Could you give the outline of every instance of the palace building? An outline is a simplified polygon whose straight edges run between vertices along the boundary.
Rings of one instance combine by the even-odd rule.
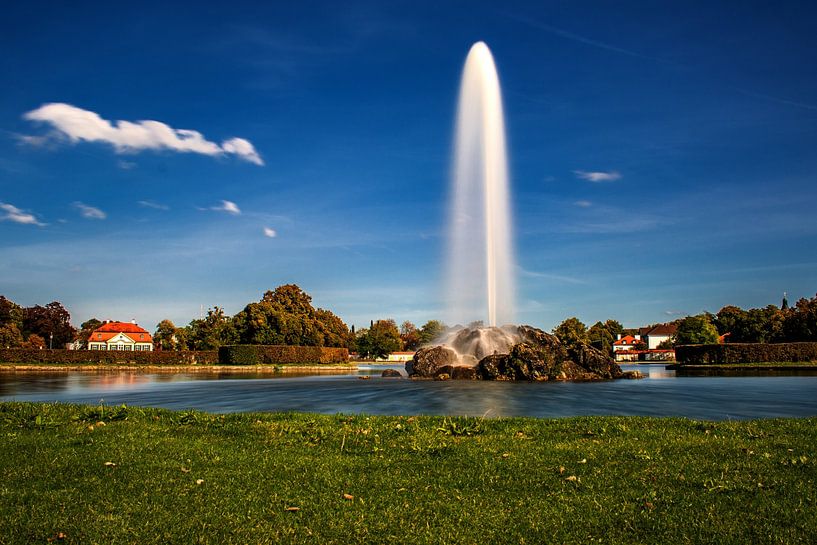
[[[140,327],[135,322],[125,322],[109,321],[93,331],[88,340],[88,350],[138,351],[153,351],[153,340],[151,334],[146,330]]]

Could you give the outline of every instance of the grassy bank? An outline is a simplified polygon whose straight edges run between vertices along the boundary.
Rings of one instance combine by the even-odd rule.
[[[467,418],[332,416],[304,414],[238,414],[225,416],[149,409],[2,403],[0,413],[0,543],[45,543],[50,539],[70,543],[730,543],[813,543],[817,537],[817,418],[713,423],[674,419],[592,417],[551,420],[531,419],[476,420]]]

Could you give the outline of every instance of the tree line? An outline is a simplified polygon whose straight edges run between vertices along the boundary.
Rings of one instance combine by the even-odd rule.
[[[406,321],[399,326],[393,319],[372,320],[368,328],[350,328],[331,311],[313,306],[311,297],[295,284],[288,284],[264,293],[259,301],[250,303],[234,316],[228,316],[218,305],[209,309],[206,316],[192,320],[187,326],[177,327],[171,320],[161,320],[154,332],[154,344],[160,350],[212,350],[228,344],[249,344],[345,347],[363,357],[379,358],[400,350],[411,351],[431,343],[449,328],[439,320],[430,320],[420,327]],[[780,307],[773,305],[745,310],[735,306],[725,306],[715,314],[706,312],[676,320],[677,333],[664,347],[685,344],[706,344],[719,342],[754,343],[817,341],[817,295],[810,299],[802,298],[791,308],[785,299]],[[86,321],[77,329],[71,325],[69,312],[57,301],[41,306],[23,307],[0,295],[0,347],[60,348],[73,341],[85,346],[91,333],[104,323],[94,317]],[[637,330],[624,328],[617,320],[598,321],[589,328],[576,317],[570,317],[553,329],[553,333],[565,344],[587,343],[605,352],[612,352],[612,346],[619,334],[635,334]]]

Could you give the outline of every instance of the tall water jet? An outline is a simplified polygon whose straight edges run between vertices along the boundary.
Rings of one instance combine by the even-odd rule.
[[[450,324],[482,321],[491,327],[514,322],[514,258],[512,246],[504,118],[499,80],[492,54],[484,42],[476,42],[469,51],[462,74],[457,116],[452,198],[450,214],[450,244],[447,276],[448,320]]]

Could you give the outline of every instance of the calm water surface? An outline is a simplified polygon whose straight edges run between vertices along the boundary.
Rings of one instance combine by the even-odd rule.
[[[579,383],[516,383],[469,381],[418,381],[379,378],[384,366],[340,374],[301,376],[255,376],[204,374],[78,373],[44,374],[0,374],[0,401],[54,401],[76,403],[136,405],[177,409],[197,409],[214,412],[267,411],[303,411],[325,413],[359,413],[397,415],[418,414],[488,416],[521,416],[554,417],[584,415],[626,415],[679,416],[711,420],[817,416],[817,376],[677,377],[661,365],[621,366],[648,374],[645,379]],[[359,380],[359,375],[372,375],[371,380]]]

